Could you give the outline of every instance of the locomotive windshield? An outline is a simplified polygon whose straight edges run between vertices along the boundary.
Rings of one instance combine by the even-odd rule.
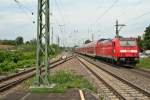
[[[120,43],[121,46],[136,46],[137,44],[135,40],[121,40]]]

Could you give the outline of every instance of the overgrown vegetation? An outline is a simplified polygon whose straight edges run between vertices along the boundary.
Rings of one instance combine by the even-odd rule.
[[[23,44],[23,38],[19,37],[17,38],[16,38],[15,42],[9,43],[7,44],[6,41],[4,44],[6,43],[7,45],[9,44],[11,44],[16,43],[16,44],[15,48],[11,49],[7,49],[7,50],[4,49],[0,50],[0,74],[2,73],[17,72],[19,69],[26,68],[30,67],[34,65],[36,60],[36,41],[33,42],[32,40],[29,42],[25,44]],[[56,55],[62,51],[62,49],[60,49],[57,45],[53,44],[54,45],[49,46],[49,57],[51,57],[51,58],[56,56]],[[14,40],[9,40],[9,42],[13,41]]]
[[[78,75],[76,75],[73,73],[69,71],[59,70],[61,71],[58,71],[52,75],[49,76],[49,79],[50,83],[53,83],[57,85],[55,87],[50,89],[51,88],[34,88],[33,87],[32,92],[44,93],[42,92],[46,93],[50,92],[57,93],[62,93],[66,91],[66,90],[71,88],[75,88],[86,89],[84,88],[89,89],[95,91],[96,91],[96,89],[93,85],[92,83],[91,83],[86,79],[82,76]]]
[[[142,58],[141,57],[140,62],[138,65],[137,63],[137,67],[142,68],[146,68],[150,69],[150,58]]]
[[[24,41],[23,37],[20,36],[18,37],[14,40],[0,40],[0,44],[3,45],[22,45]]]
[[[25,52],[21,50],[9,51],[11,50],[4,51],[6,50],[0,50],[0,73],[5,72],[5,73],[8,72],[16,72],[18,69],[23,68],[31,67],[34,63],[35,65],[35,52],[33,51],[27,52],[29,51]]]
[[[139,43],[138,41],[139,46],[143,49],[144,49],[148,50],[146,49],[150,50],[150,24],[145,30],[145,32],[143,36],[138,36],[138,37]]]

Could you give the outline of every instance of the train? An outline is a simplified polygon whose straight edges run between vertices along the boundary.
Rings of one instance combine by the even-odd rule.
[[[102,59],[108,62],[121,65],[126,66],[132,66],[132,67],[136,65],[138,62],[139,64],[139,48],[137,43],[137,39],[135,38],[118,38],[116,37],[112,39],[102,39],[85,44],[84,44],[81,46],[75,48],[75,52],[80,54],[85,55],[99,59]]]

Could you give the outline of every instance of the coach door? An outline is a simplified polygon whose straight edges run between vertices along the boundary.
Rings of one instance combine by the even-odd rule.
[[[116,51],[115,50],[115,42],[112,42],[112,51],[114,57]]]

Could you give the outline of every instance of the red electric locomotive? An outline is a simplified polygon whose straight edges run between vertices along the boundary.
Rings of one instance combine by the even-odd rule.
[[[101,39],[95,42],[92,42],[88,44],[86,44],[81,47],[75,48],[76,52],[88,55],[88,56],[92,56],[97,58],[101,58],[111,62],[120,64],[129,65],[136,65],[134,64],[138,63],[139,59],[139,52],[136,38],[115,38],[113,39]]]

